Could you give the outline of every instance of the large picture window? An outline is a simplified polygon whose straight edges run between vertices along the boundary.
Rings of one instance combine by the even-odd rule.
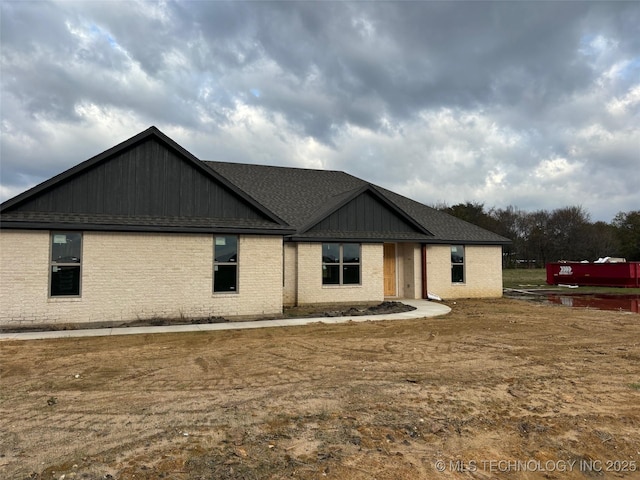
[[[80,296],[81,282],[82,234],[77,232],[51,232],[50,281],[50,297],[67,296]]]
[[[214,236],[214,253],[213,292],[236,292],[238,288],[238,236]]]
[[[452,245],[451,248],[451,279],[452,283],[464,283],[465,280],[464,275],[464,246],[460,245]]]
[[[322,281],[323,285],[339,285],[360,284],[361,280],[360,276],[361,268],[360,254],[361,248],[359,244],[347,243],[342,244],[338,243],[326,243],[322,245]]]

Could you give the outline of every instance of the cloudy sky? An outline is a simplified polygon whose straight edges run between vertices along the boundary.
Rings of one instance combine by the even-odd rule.
[[[500,208],[512,205],[526,211],[582,205],[594,220],[610,221],[618,211],[640,210],[640,2],[335,2],[91,1],[1,1],[1,120],[0,201],[8,198],[154,125],[201,159],[342,170],[430,205],[470,201]]]

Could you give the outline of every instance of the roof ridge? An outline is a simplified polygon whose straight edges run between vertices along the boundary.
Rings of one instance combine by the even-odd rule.
[[[226,161],[208,160],[202,160],[203,162],[208,163],[217,164],[232,165],[269,168],[276,169],[293,170],[297,170],[317,172],[324,172],[339,173],[350,176],[359,180],[365,181],[349,173],[342,170],[330,169],[303,167],[292,166],[263,164],[243,162]]]

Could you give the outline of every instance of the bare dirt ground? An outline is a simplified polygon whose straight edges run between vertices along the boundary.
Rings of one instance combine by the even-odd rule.
[[[457,301],[451,314],[439,318],[250,330],[11,342],[0,342],[0,479],[279,479],[283,478],[388,479],[531,479],[640,478],[640,315],[579,309],[506,299]]]
[[[162,318],[142,319],[129,322],[101,322],[79,323],[37,324],[14,326],[0,326],[0,333],[9,333],[39,331],[72,330],[98,328],[109,328],[176,325],[216,323],[225,323],[234,321],[223,317],[216,317],[194,318],[183,317],[179,318]],[[397,301],[386,301],[375,305],[355,305],[347,307],[335,307],[328,309],[322,309],[313,306],[293,307],[287,307],[281,314],[258,318],[251,316],[242,320],[250,320],[290,319],[294,318],[355,316],[376,315],[390,314],[415,310],[415,308]]]

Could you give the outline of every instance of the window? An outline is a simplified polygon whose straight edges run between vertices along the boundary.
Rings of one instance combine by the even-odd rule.
[[[65,296],[80,296],[81,274],[82,242],[82,234],[75,232],[51,232],[50,282],[50,297]]]
[[[337,285],[360,284],[360,245],[347,243],[343,244],[335,243],[327,243],[322,245],[322,281],[323,285]]]
[[[458,245],[452,245],[451,248],[451,279],[452,283],[464,283],[464,246]]]
[[[214,236],[214,271],[213,275],[214,283],[213,292],[237,292],[238,270],[238,236]]]

